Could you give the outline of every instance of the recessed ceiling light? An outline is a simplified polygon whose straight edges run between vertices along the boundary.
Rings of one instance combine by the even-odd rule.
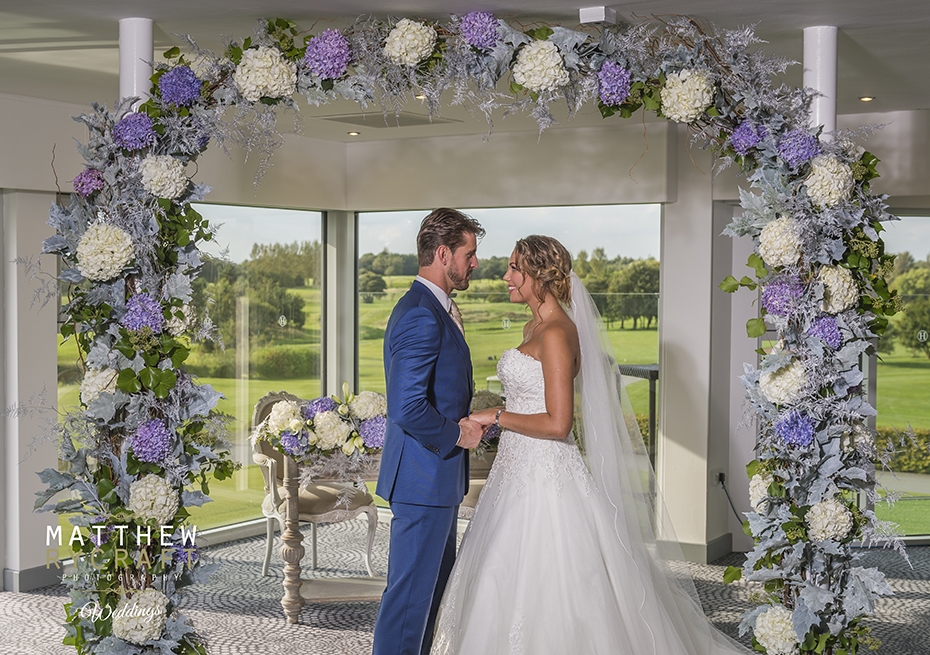
[[[356,131],[351,131],[347,132],[347,135],[352,136],[359,136],[360,134],[360,132]]]
[[[858,99],[863,102],[870,102],[876,99],[872,96],[863,96]]]

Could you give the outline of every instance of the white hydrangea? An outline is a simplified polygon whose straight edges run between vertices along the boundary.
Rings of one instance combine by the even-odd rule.
[[[174,516],[179,506],[179,498],[177,490],[161,477],[155,474],[148,474],[130,485],[130,497],[127,507],[132,512],[143,522],[154,521],[158,525],[163,526],[172,525]]]
[[[513,77],[515,82],[532,92],[552,91],[568,83],[569,75],[556,45],[548,41],[540,41],[536,40],[521,48],[518,53],[516,62],[513,68]]]
[[[86,371],[80,387],[80,394],[81,402],[88,405],[102,393],[112,393],[116,391],[116,384],[118,376],[118,371],[108,368],[91,368]]]
[[[791,404],[800,398],[807,381],[807,376],[802,363],[795,358],[790,364],[776,370],[762,373],[760,377],[760,387],[763,394],[770,402],[780,405]]]
[[[297,77],[297,69],[296,64],[285,59],[281,52],[274,47],[260,46],[258,48],[248,49],[243,52],[242,58],[233,75],[233,79],[240,94],[249,102],[257,102],[263,97],[276,99],[290,96],[296,91]]]
[[[762,514],[766,513],[768,506],[769,486],[774,482],[774,478],[771,473],[757,474],[750,479],[749,488],[750,504],[753,511]]]
[[[345,446],[351,435],[352,431],[351,427],[334,411],[328,411],[317,414],[314,420],[314,428],[318,439],[317,446],[323,450],[329,450]]]
[[[769,222],[760,233],[758,251],[764,262],[771,266],[788,266],[796,264],[801,255],[801,242],[798,224],[790,218],[782,217]]]
[[[102,223],[95,223],[88,228],[82,236],[77,247],[77,267],[83,276],[93,281],[106,281],[111,279],[121,272],[124,267],[131,262],[135,255],[132,239],[128,233],[120,228],[113,225]]]
[[[853,515],[843,503],[831,498],[813,505],[807,513],[805,520],[808,526],[808,537],[814,541],[822,541],[830,539],[840,540],[848,535],[853,526]]]
[[[661,89],[662,113],[668,118],[677,122],[689,123],[700,117],[713,102],[713,84],[708,72],[700,69],[686,69],[668,75],[665,86]]]
[[[279,434],[285,431],[289,431],[295,433],[305,428],[305,421],[302,416],[300,406],[296,401],[280,401],[275,403],[267,419],[267,427],[272,433]]]
[[[370,391],[362,391],[351,400],[349,404],[349,408],[352,416],[359,420],[364,420],[378,416],[383,416],[386,412],[386,400],[383,394]]]
[[[113,613],[112,629],[113,635],[120,639],[139,645],[161,638],[165,626],[167,615],[167,608],[169,601],[166,595],[160,591],[151,588],[134,592],[131,598],[124,596],[119,602]]]
[[[176,337],[182,335],[189,327],[193,318],[193,308],[188,304],[183,304],[180,309],[176,308],[172,309],[171,316],[165,325],[166,331],[172,336]],[[184,318],[179,318],[174,314],[180,311]]]
[[[821,155],[812,160],[812,171],[806,182],[808,194],[815,204],[824,207],[830,207],[849,197],[854,185],[853,173],[850,166],[831,155]]]
[[[841,436],[841,446],[843,451],[848,453],[854,451],[861,446],[867,448],[874,446],[874,434],[861,423],[855,423]]]
[[[837,266],[822,267],[819,273],[819,281],[824,284],[823,311],[827,313],[835,314],[855,306],[859,299],[859,291],[852,273],[848,269]]]
[[[766,655],[791,655],[796,652],[799,641],[795,632],[791,612],[783,606],[777,605],[771,607],[760,614],[756,619],[754,630],[754,637],[765,650]]]
[[[389,34],[385,43],[384,52],[394,64],[400,65],[415,66],[428,57],[433,51],[437,38],[436,31],[432,26],[405,18],[399,21]]]
[[[185,174],[185,164],[180,160],[169,155],[151,155],[144,158],[140,165],[143,188],[153,195],[159,198],[174,199],[180,196],[186,191],[189,181]]]

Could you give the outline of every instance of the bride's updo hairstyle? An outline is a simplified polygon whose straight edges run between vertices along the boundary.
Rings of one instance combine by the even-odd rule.
[[[537,283],[536,291],[537,299],[544,301],[546,294],[550,293],[563,304],[569,304],[571,299],[571,288],[570,275],[572,268],[572,259],[570,254],[560,242],[552,237],[537,235],[531,235],[517,241],[515,246],[517,266],[521,272],[535,279]]]

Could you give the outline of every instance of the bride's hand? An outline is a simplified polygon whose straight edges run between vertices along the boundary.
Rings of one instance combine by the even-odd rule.
[[[486,427],[494,424],[496,420],[498,410],[504,407],[493,407],[491,408],[485,409],[474,412],[469,416],[470,419],[481,424],[482,426]]]

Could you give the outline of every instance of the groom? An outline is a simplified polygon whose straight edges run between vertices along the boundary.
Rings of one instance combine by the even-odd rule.
[[[397,303],[387,325],[384,343],[384,362],[387,393],[388,421],[376,493],[390,502],[392,514],[387,582],[375,628],[373,655],[426,655],[430,650],[437,611],[455,556],[458,507],[469,485],[468,450],[480,443],[482,426],[467,419],[473,388],[471,359],[459,313],[449,293],[468,288],[470,273],[477,268],[477,240],[486,233],[477,221],[453,209],[440,208],[423,218],[417,238],[419,272],[409,291]]]

